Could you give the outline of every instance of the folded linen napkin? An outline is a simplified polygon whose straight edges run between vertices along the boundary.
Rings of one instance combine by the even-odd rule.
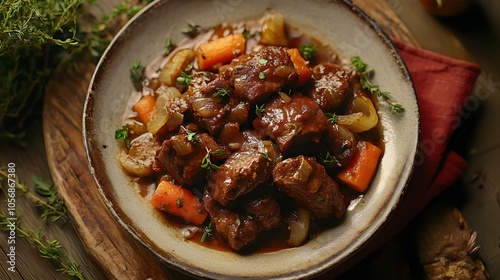
[[[354,256],[344,263],[321,276],[317,279],[331,279],[350,268],[398,233],[435,197],[454,183],[467,167],[467,162],[456,153],[448,149],[448,142],[454,131],[460,125],[461,112],[468,97],[480,72],[479,66],[473,63],[450,58],[433,52],[417,48],[397,40],[393,40],[407,66],[414,83],[420,110],[421,132],[417,157],[414,171],[405,194],[398,207],[389,221],[373,239]]]

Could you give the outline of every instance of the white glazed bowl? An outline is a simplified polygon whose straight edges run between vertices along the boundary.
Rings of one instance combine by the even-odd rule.
[[[310,277],[340,265],[367,243],[388,220],[392,211],[397,207],[413,168],[419,132],[419,114],[414,88],[404,63],[389,39],[371,19],[347,1],[313,0],[269,0],[255,1],[233,0],[187,0],[183,1],[156,1],[136,16],[120,31],[106,51],[98,65],[91,82],[84,110],[83,129],[84,140],[90,167],[105,202],[120,224],[153,253],[169,265],[196,276],[217,279],[262,278],[293,279]],[[116,159],[120,148],[114,137],[114,130],[121,126],[123,112],[132,87],[129,77],[130,66],[137,60],[148,63],[161,54],[168,33],[176,43],[182,39],[181,29],[190,21],[205,27],[214,26],[222,21],[235,22],[258,18],[268,10],[276,10],[284,14],[286,23],[331,46],[344,59],[357,54],[377,71],[374,80],[385,91],[391,92],[395,100],[406,108],[404,114],[396,114],[389,111],[386,106],[381,106],[379,113],[383,128],[384,154],[372,184],[358,205],[348,212],[340,224],[322,233],[302,246],[273,252],[245,255],[229,252],[216,251],[184,240],[178,230],[165,224],[150,204],[131,185],[131,180],[121,169]]]

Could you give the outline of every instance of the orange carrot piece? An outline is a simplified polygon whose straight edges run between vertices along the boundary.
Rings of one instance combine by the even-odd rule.
[[[156,99],[152,96],[150,95],[146,95],[148,96],[143,96],[132,108],[132,110],[138,114],[138,118],[143,124],[147,124],[149,121],[151,117],[152,113],[155,108],[156,103]]]
[[[354,157],[348,166],[347,166],[338,174],[338,178],[347,185],[356,191],[361,193],[365,191],[373,178],[377,169],[378,163],[382,153],[381,149],[370,142],[360,141],[358,144],[358,150]]]
[[[290,56],[296,70],[298,71],[299,75],[299,86],[304,84],[306,82],[311,78],[312,73],[309,67],[308,66],[308,62],[301,56],[300,52],[297,48],[293,48],[287,50]]]
[[[157,187],[151,199],[151,204],[157,208],[184,219],[195,225],[202,225],[208,214],[199,200],[193,193],[181,186],[172,183],[168,181],[161,181]]]
[[[240,55],[245,53],[246,48],[245,39],[242,34],[233,34],[228,36],[217,39],[203,44],[199,46],[196,52],[197,53],[198,65],[200,70],[213,70],[218,65],[226,64],[236,57]]]

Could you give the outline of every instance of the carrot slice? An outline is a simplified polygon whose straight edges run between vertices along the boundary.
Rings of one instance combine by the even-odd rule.
[[[378,163],[382,153],[381,149],[370,142],[360,141],[358,144],[358,150],[349,165],[346,166],[338,175],[339,179],[348,186],[358,192],[364,192],[367,188],[374,176],[377,169]]]
[[[217,39],[203,44],[198,47],[197,52],[198,65],[200,70],[213,70],[218,65],[226,64],[239,55],[244,54],[246,49],[245,40],[244,36],[241,34],[233,34],[228,36]]]
[[[155,109],[156,101],[154,97],[150,95],[146,95],[148,96],[143,96],[132,108],[132,110],[138,114],[138,118],[143,124],[147,124],[149,121],[151,117],[153,110]]]
[[[297,48],[294,48],[290,49],[286,49],[289,54],[296,70],[298,71],[299,75],[299,86],[304,84],[306,82],[311,78],[312,73],[309,67],[308,66],[308,62],[301,56],[300,52]]]
[[[193,193],[181,186],[172,183],[168,181],[161,181],[157,187],[151,199],[151,204],[157,208],[184,219],[193,224],[198,225],[202,225],[208,214],[199,200]]]

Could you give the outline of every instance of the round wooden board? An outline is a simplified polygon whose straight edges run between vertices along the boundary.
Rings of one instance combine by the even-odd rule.
[[[47,84],[43,115],[44,136],[48,162],[54,183],[59,187],[59,193],[65,200],[72,219],[73,224],[88,252],[92,256],[110,278],[123,279],[178,279],[182,277],[179,273],[165,266],[153,255],[131,236],[123,230],[108,211],[89,171],[85,154],[81,132],[83,106],[89,83],[96,64],[87,57],[77,62],[78,69],[72,70],[65,67],[58,67],[52,80]],[[393,9],[397,11],[397,7],[389,7],[384,0],[359,0],[354,2],[378,23],[389,36],[414,45],[419,45],[408,29],[397,16]]]

